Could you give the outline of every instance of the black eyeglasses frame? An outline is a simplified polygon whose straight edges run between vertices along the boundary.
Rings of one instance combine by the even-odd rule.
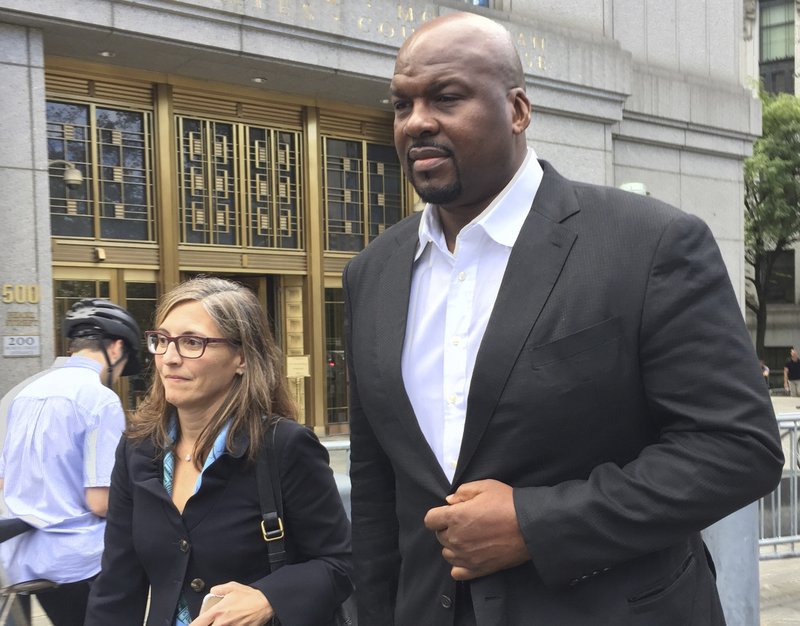
[[[211,343],[227,343],[233,345],[240,345],[238,341],[227,338],[217,338],[186,334],[174,337],[160,331],[150,330],[144,332],[146,346],[149,352],[154,355],[159,356],[165,354],[170,344],[174,344],[178,353],[181,358],[192,359],[200,358],[204,355],[207,345]],[[185,355],[181,352],[179,340],[187,338],[201,342],[202,347],[199,355]],[[154,350],[155,346],[151,346],[149,337],[163,337],[168,341],[162,353]]]

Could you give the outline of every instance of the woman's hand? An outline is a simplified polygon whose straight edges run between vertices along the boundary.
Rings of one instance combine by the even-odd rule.
[[[192,621],[190,626],[262,626],[273,617],[274,611],[271,605],[262,592],[254,588],[235,582],[229,582],[224,584],[214,586],[208,591],[212,594],[224,596],[219,602]]]

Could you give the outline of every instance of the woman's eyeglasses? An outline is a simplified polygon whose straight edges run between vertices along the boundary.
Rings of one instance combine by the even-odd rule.
[[[170,343],[174,343],[178,354],[183,358],[193,359],[201,357],[204,353],[208,343],[226,343],[238,345],[237,341],[226,338],[213,338],[191,335],[182,335],[177,337],[173,337],[158,331],[145,331],[145,336],[147,348],[149,352],[155,355],[162,355],[166,353]]]

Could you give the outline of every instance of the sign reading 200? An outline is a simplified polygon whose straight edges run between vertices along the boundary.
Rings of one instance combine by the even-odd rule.
[[[39,304],[40,296],[39,286],[36,284],[12,284],[6,283],[2,285],[1,299],[3,303],[8,304],[16,303],[17,304]]]

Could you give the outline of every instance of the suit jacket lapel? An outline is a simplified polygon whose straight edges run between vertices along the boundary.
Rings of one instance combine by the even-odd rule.
[[[512,250],[496,301],[477,355],[469,395],[466,421],[458,463],[454,477],[454,484],[458,484],[489,422],[513,366],[557,280],[576,238],[576,234],[560,222],[579,210],[572,188],[567,181],[559,176],[546,162],[541,162],[545,173],[529,214],[524,223],[519,236]]]
[[[445,491],[449,488],[449,482],[421,430],[403,382],[401,362],[406,329],[413,263],[418,241],[417,230],[413,229],[413,235],[398,240],[398,246],[394,253],[386,260],[379,283],[378,303],[376,325],[377,349],[378,382],[384,386],[394,413],[405,429],[415,449],[419,451],[428,466],[424,473],[433,477]]]

